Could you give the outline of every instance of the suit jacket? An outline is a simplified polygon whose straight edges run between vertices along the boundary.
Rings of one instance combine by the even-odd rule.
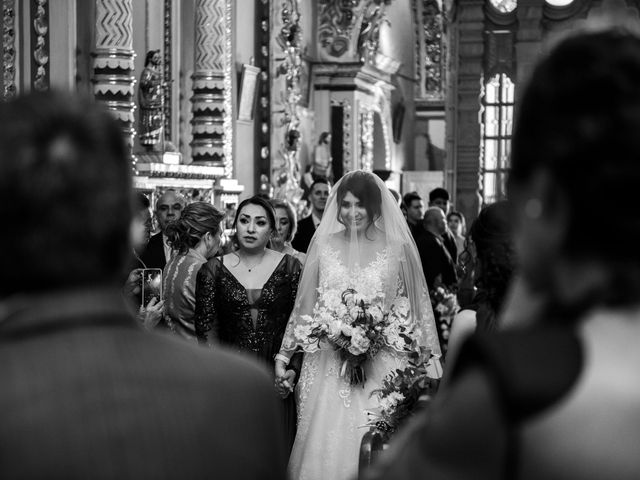
[[[448,228],[442,236],[442,242],[447,250],[450,256],[454,263],[457,263],[458,254],[459,254],[455,237],[451,231]]]
[[[166,262],[164,250],[162,232],[159,232],[151,237],[144,251],[141,256],[141,258],[147,268],[157,268],[164,269]]]
[[[430,292],[434,289],[436,277],[441,276],[442,282],[445,286],[454,286],[457,282],[457,276],[454,263],[449,253],[440,239],[435,235],[423,228],[414,238],[420,256],[427,285]]]
[[[143,331],[128,314],[118,291],[87,290],[34,299],[4,310],[0,324],[0,425],[0,477],[5,478],[125,479],[224,478],[234,479],[285,478],[286,458],[280,406],[269,375],[252,361],[218,348],[213,351],[158,333]]]
[[[299,221],[297,225],[297,231],[295,236],[292,241],[292,245],[294,249],[300,252],[307,253],[308,248],[311,240],[314,234],[316,229],[314,224],[312,215],[309,216]]]

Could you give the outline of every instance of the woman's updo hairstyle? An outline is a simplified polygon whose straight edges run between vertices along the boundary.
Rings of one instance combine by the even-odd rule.
[[[640,263],[640,216],[637,211],[637,191],[640,182],[640,37],[626,28],[617,26],[604,30],[585,33],[563,40],[535,69],[522,98],[512,140],[511,170],[508,185],[510,195],[532,180],[536,173],[545,172],[556,187],[556,192],[569,206],[567,230],[563,245],[565,253],[577,257],[596,258],[621,264]],[[543,208],[554,209],[555,198],[543,198]]]
[[[190,248],[194,248],[200,241],[204,235],[208,232],[214,235],[220,230],[220,223],[224,218],[225,214],[209,203],[203,202],[193,202],[184,208],[179,219],[169,224],[166,229],[166,233],[169,245],[181,254],[185,254]]]
[[[369,228],[381,214],[381,210],[382,198],[380,189],[377,184],[373,174],[362,171],[355,171],[344,176],[337,189],[338,221],[341,221],[340,214],[340,206],[348,192],[351,192],[354,196],[358,198],[366,210],[369,218],[369,224],[367,228]]]

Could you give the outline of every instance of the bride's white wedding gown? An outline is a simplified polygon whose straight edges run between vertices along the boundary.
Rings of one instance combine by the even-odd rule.
[[[340,374],[341,363],[339,353],[329,348],[305,353],[299,381],[296,388],[298,411],[298,422],[297,433],[289,464],[289,472],[292,480],[326,479],[339,480],[356,478],[361,440],[368,427],[363,427],[367,422],[366,410],[374,409],[377,405],[377,397],[370,398],[372,390],[379,388],[384,377],[394,369],[405,367],[408,355],[392,348],[387,348],[368,361],[365,368],[367,379],[364,384],[350,385]],[[321,311],[329,314],[340,306],[341,295],[347,288],[352,288],[375,304],[385,298],[385,281],[388,277],[389,257],[388,248],[378,253],[377,258],[362,268],[356,266],[350,271],[342,264],[336,251],[328,245],[320,248],[318,303]],[[399,323],[408,303],[402,293],[402,285],[397,285],[398,295],[394,305],[385,308],[392,311],[399,310]]]

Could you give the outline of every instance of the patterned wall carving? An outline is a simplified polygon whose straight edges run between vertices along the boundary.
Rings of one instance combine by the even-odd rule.
[[[446,32],[447,18],[441,2],[437,0],[414,0],[412,4],[416,23],[416,70],[419,80],[418,98],[429,100],[443,101],[445,97],[446,73],[446,55],[447,41]]]
[[[2,4],[3,28],[3,66],[2,70],[3,76],[3,99],[6,100],[13,98],[17,94],[16,79],[16,60],[17,56],[16,37],[16,23],[15,0],[3,0]]]
[[[32,29],[31,42],[33,50],[31,57],[31,84],[33,89],[37,91],[45,91],[49,89],[49,72],[48,68],[49,58],[49,5],[47,0],[32,0],[30,7]]]
[[[132,41],[132,0],[96,0],[96,48],[131,49]]]
[[[201,163],[223,163],[231,161],[231,155],[225,152],[225,133],[229,131],[225,124],[225,117],[230,116],[232,111],[225,106],[225,100],[230,90],[230,74],[225,78],[227,59],[226,53],[230,50],[230,26],[227,18],[230,0],[220,0],[214,1],[198,0],[196,5],[195,22],[195,37],[192,112],[193,139],[191,144],[193,161]]]
[[[173,25],[172,10],[172,0],[164,0],[163,33],[163,49],[164,57],[163,62],[164,78],[166,83],[172,79],[172,29]],[[170,139],[172,136],[172,92],[171,83],[164,90],[164,127],[163,134],[165,139]]]
[[[353,49],[353,33],[359,23],[359,17],[362,11],[361,0],[319,0],[318,5],[318,40],[320,45],[326,52],[329,56],[338,58],[342,57]]]
[[[134,91],[135,79],[133,75],[135,54],[133,48],[132,31],[133,27],[132,8],[132,0],[97,0],[95,15],[95,50],[92,54],[93,58],[93,77],[94,93],[96,100],[103,103],[116,117],[120,123],[128,143],[131,148],[135,134],[134,123]]]
[[[271,50],[270,45],[271,21],[271,6],[269,0],[256,1],[256,28],[255,43],[256,65],[260,70],[257,93],[258,100],[254,117],[255,125],[256,151],[255,156],[258,160],[257,174],[269,176],[270,172],[271,132],[271,100],[270,96],[271,88]]]
[[[343,143],[342,147],[343,151],[343,172],[346,173],[354,169],[352,151],[352,145],[353,141],[351,132],[352,126],[352,107],[351,103],[348,99],[340,100],[340,101],[332,99],[331,102],[331,106],[340,106],[343,110]]]
[[[225,39],[226,38],[224,21],[225,17],[225,1],[198,0],[196,7],[195,38],[196,46],[195,63],[199,69],[204,70],[218,71],[219,72],[223,70]]]

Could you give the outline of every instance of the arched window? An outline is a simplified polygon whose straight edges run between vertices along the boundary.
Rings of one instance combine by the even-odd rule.
[[[509,167],[509,162],[514,106],[514,95],[515,85],[506,73],[498,73],[489,78],[484,84],[484,93],[482,99],[482,125],[481,130],[482,134],[481,163],[481,195],[485,205],[505,198],[505,189],[506,177]]]

